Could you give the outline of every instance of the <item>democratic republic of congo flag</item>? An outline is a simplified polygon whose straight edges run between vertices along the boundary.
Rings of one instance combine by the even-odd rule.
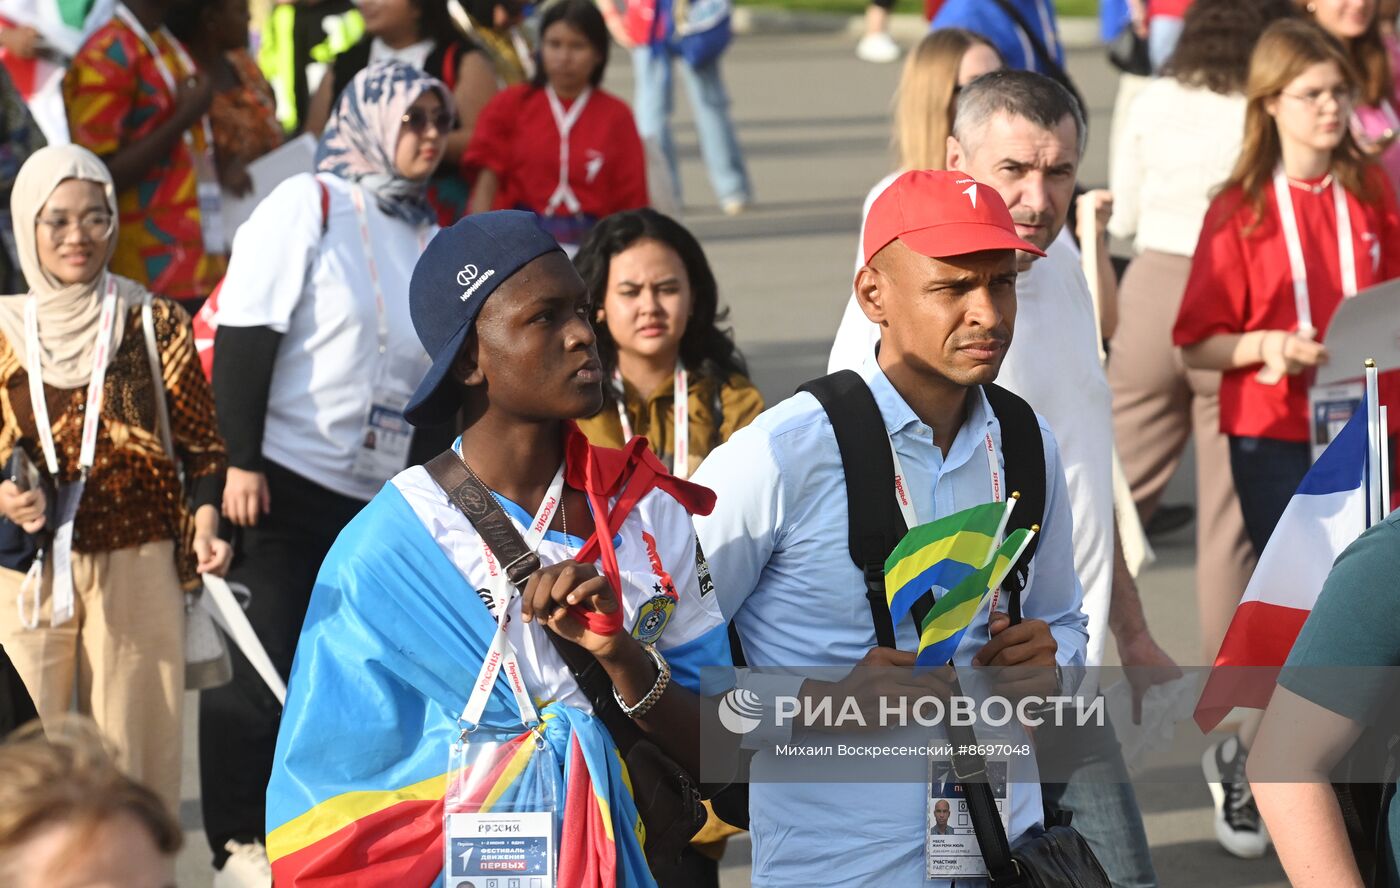
[[[885,584],[887,600],[893,623],[898,624],[917,601],[934,588],[951,589],[987,562],[997,543],[1015,501],[1014,497],[1008,502],[993,502],[973,507],[911,529],[890,554],[885,565]]]
[[[458,720],[497,624],[398,488],[387,484],[338,537],[319,572],[296,651],[267,794],[267,847],[277,888],[425,888],[444,885],[444,820],[451,744],[461,735]],[[555,702],[542,710],[544,734],[558,767],[550,775],[558,808],[558,885],[573,888],[655,888],[643,852],[644,833],[625,768],[604,725],[586,712]],[[622,485],[636,450],[574,453],[588,443],[570,426],[569,483],[591,490],[595,479]],[[496,761],[473,803],[483,807],[506,804],[541,776],[530,771],[530,750],[521,745],[520,754]],[[480,724],[534,746],[504,681],[495,683]],[[646,484],[685,495],[687,482],[643,474]],[[680,683],[687,654],[676,650],[672,659]],[[585,459],[594,474],[581,476]]]
[[[999,586],[1029,543],[1035,531],[1023,528],[1013,532],[984,566],[969,573],[964,579],[938,599],[923,621],[916,666],[941,667],[951,659],[968,627],[982,605],[985,597],[991,590]]]

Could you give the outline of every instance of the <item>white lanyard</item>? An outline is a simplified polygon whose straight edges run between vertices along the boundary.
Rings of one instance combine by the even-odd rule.
[[[907,528],[911,530],[921,523],[912,500],[912,492],[909,488],[908,477],[904,471],[892,438],[889,439],[895,474],[894,488],[895,496]],[[994,443],[989,432],[984,435],[984,446],[991,479],[993,502],[1000,502],[1003,498],[1000,471]]]
[[[74,522],[87,477],[94,463],[100,416],[104,400],[105,378],[110,363],[117,309],[117,287],[115,277],[108,273],[93,356],[93,367],[85,401],[79,462],[80,476],[77,481],[57,487],[52,547],[54,567],[52,625],[62,625],[73,617],[75,597],[72,575],[71,557]],[[25,303],[26,360],[32,410],[47,467],[57,486],[59,466],[43,384],[41,348],[37,316],[37,298],[31,294]],[[18,602],[21,622],[28,629],[38,628],[44,554],[41,550],[21,585]],[[31,615],[25,613],[25,596],[27,588],[33,594]]]
[[[97,435],[103,401],[105,377],[110,360],[117,303],[117,284],[114,276],[108,274],[94,351],[92,377],[88,387],[81,441],[79,469],[84,477],[94,464]],[[43,387],[41,349],[37,317],[37,298],[31,294],[25,305],[27,365],[32,409],[47,467],[52,477],[57,481],[59,465]]]
[[[387,358],[389,342],[389,330],[380,274],[377,267],[363,191],[359,185],[354,185],[351,190],[352,202],[356,211],[358,226],[376,308],[377,352],[381,359],[379,374],[381,381],[386,372]],[[420,255],[426,247],[425,229],[420,228],[417,235]]]
[[[178,95],[178,86],[176,78],[167,65],[159,48],[147,30],[123,2],[115,6],[115,13],[138,38],[152,57],[159,74],[174,101]],[[186,76],[195,76],[198,69],[180,42],[162,25],[160,32],[174,52]],[[214,143],[210,121],[207,114],[200,119],[204,134],[206,151],[212,152]],[[183,136],[192,154],[197,154],[191,133],[187,129]]]
[[[1281,167],[1275,171],[1273,184],[1288,254],[1300,335],[1311,337],[1318,333],[1311,315],[1310,296],[1306,275],[1306,264],[1288,180]],[[1355,253],[1350,214],[1344,190],[1334,176],[1331,186],[1335,210],[1343,298],[1349,298],[1357,293],[1357,279]]]
[[[569,183],[569,145],[571,132],[592,95],[592,88],[588,87],[578,96],[566,113],[553,87],[546,86],[546,93],[552,116],[559,134],[560,146],[560,166],[559,181],[542,215],[553,216],[560,205],[571,215],[578,215],[581,211],[581,206]]]
[[[478,725],[491,691],[499,674],[504,673],[521,714],[522,721],[528,728],[540,720],[524,683],[516,653],[506,634],[506,620],[509,609],[519,591],[510,581],[504,568],[483,540],[482,551],[496,608],[497,627],[461,718],[470,731]],[[561,465],[530,525],[522,536],[529,550],[536,551],[562,502],[565,466]]]
[[[672,473],[676,478],[687,479],[689,468],[688,464],[689,458],[688,375],[683,365],[678,362],[674,376],[673,387],[673,462]],[[629,442],[634,436],[627,412],[620,373],[616,373],[614,379],[618,393],[617,410],[623,434],[624,443]]]

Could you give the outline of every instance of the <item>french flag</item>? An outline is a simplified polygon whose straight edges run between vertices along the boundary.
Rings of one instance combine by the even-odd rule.
[[[1365,400],[1306,475],[1280,519],[1258,563],[1221,646],[1193,716],[1203,732],[1210,733],[1234,707],[1266,709],[1278,675],[1337,558],[1368,526],[1366,471],[1369,447]]]

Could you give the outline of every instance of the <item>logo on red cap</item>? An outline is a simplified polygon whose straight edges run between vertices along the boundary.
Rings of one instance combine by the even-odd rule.
[[[1043,256],[1043,252],[1017,235],[1014,221],[999,194],[963,173],[952,171],[915,170],[902,174],[876,198],[866,219],[863,247],[866,262],[893,241],[899,240],[912,250],[930,257],[941,258],[992,250],[1020,250]]]

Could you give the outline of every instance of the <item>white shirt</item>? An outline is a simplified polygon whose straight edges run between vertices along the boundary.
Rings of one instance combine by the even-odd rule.
[[[1213,191],[1228,178],[1239,155],[1243,137],[1246,101],[1242,95],[1221,95],[1204,88],[1186,87],[1170,76],[1153,80],[1132,101],[1112,155],[1109,186],[1114,196],[1114,211],[1107,230],[1117,238],[1134,238],[1136,251],[1151,250],[1184,256],[1192,256]]]
[[[1018,277],[1016,331],[996,383],[1025,399],[1049,423],[1059,441],[1075,527],[1075,567],[1084,590],[1083,608],[1088,617],[1087,662],[1094,667],[1102,664],[1111,600],[1114,521],[1112,479],[1113,434],[1111,393],[1099,357],[1092,299],[1080,265],[1079,252],[1065,229],[1043,257]],[[859,369],[879,339],[879,327],[866,318],[852,293],[829,357],[829,371]],[[866,213],[876,197],[898,177],[895,173],[878,183],[866,199]]]
[[[351,470],[375,392],[385,392],[401,410],[432,363],[413,329],[408,307],[408,282],[422,248],[436,231],[435,225],[419,229],[380,211],[372,194],[365,191],[366,218],[382,288],[388,333],[386,354],[379,355],[378,313],[365,249],[351,192],[355,185],[332,175],[320,177],[330,193],[328,222],[322,235],[321,197],[315,176],[305,173],[282,182],[257,208],[235,236],[231,261],[220,293],[218,319],[220,326],[269,327],[282,334],[271,383],[262,453],[267,458],[336,493],[368,502],[389,479],[357,476]]]
[[[740,676],[740,684],[761,694],[759,677],[770,693],[796,694],[803,667],[850,667],[878,644],[862,579],[849,554],[847,501],[840,455],[829,419],[814,397],[803,392],[771,408],[709,455],[693,478],[719,495],[714,513],[694,520],[725,614],[735,621],[750,668],[769,670]],[[776,766],[773,754],[761,751],[754,761],[750,803],[754,886],[925,885],[923,849],[927,806],[926,783],[794,783],[765,780],[765,770]],[[980,390],[973,390],[967,418],[945,457],[933,443],[932,431],[916,416],[876,364],[873,350],[860,371],[870,386],[906,474],[913,504],[923,522],[991,501],[993,488],[983,442],[989,433],[1000,460],[1001,428]],[[1072,522],[1058,446],[1042,420],[1047,478],[1045,521],[1023,600],[1023,615],[1049,623],[1068,688],[1082,668],[1086,634],[1072,555]],[[1041,804],[1033,756],[1013,757],[1010,835],[1013,842],[1041,821]],[[974,618],[953,659],[964,666],[988,641],[986,610]],[[917,633],[911,618],[896,625],[896,640],[901,650],[917,651]],[[761,729],[763,744],[788,741],[790,731]],[[881,733],[881,744],[895,739]]]
[[[425,40],[396,49],[390,46],[379,38],[375,37],[371,40],[369,63],[371,65],[383,61],[399,61],[421,70],[424,69],[428,57],[431,53],[435,43],[432,39]]]
[[[659,563],[672,580],[680,599],[655,644],[670,664],[676,681],[695,692],[699,689],[701,668],[730,666],[727,630],[716,595],[708,585],[702,591],[697,564],[696,537],[688,512],[668,494],[654,489],[634,507],[614,541],[623,588],[624,630],[632,631],[640,609],[660,593],[660,579],[652,567],[646,533],[652,537]],[[434,540],[488,608],[494,609],[480,536],[423,467],[415,465],[392,480]],[[591,705],[539,623],[521,623],[518,595],[508,609],[507,634],[518,655],[525,684],[539,707],[556,700],[591,713]],[[570,560],[586,544],[584,539],[549,530],[537,550],[543,566]],[[518,504],[500,498],[506,511],[523,534],[533,516]]]

